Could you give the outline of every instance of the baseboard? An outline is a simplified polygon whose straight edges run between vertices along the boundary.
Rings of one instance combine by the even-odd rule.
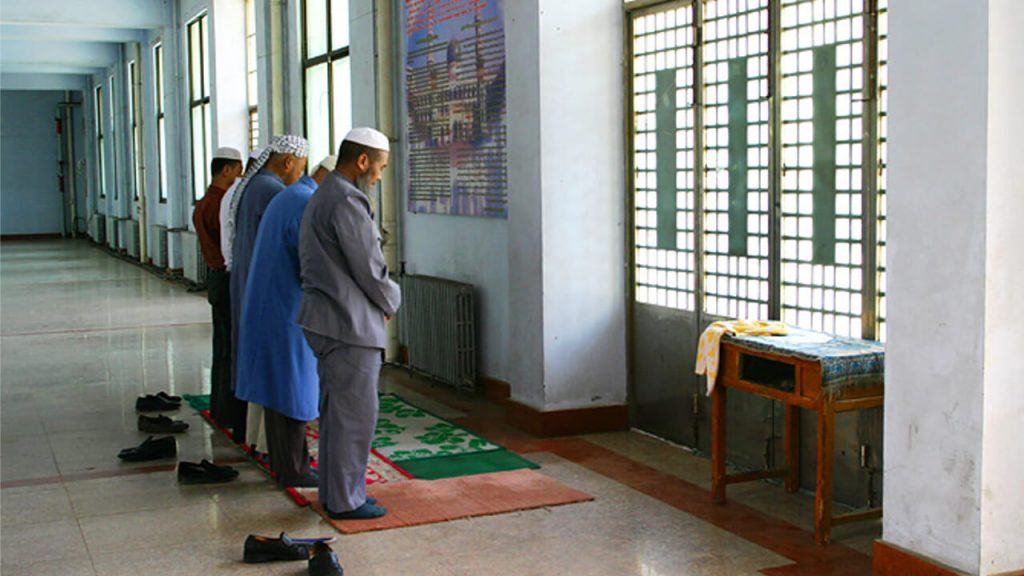
[[[45,233],[41,234],[14,234],[0,235],[0,241],[14,241],[37,240],[48,240],[61,239],[63,236],[59,233]]]
[[[499,404],[504,404],[510,398],[511,392],[511,387],[509,383],[489,377],[481,377],[478,382],[482,395],[489,401]]]
[[[552,437],[629,430],[629,413],[628,406],[622,405],[552,411],[540,411],[510,399],[504,401],[505,409],[505,422],[512,426],[539,437]]]
[[[872,576],[967,576],[966,573],[953,569],[933,560],[881,540],[874,541]]]

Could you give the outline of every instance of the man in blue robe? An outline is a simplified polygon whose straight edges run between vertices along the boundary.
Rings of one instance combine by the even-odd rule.
[[[232,310],[232,332],[233,372],[232,384],[237,396],[238,373],[237,368],[237,349],[241,314],[251,258],[260,222],[267,207],[277,194],[300,179],[304,172],[309,149],[308,142],[303,138],[291,135],[276,136],[257,161],[246,173],[231,200],[227,230],[232,247],[232,272],[230,280],[230,290]],[[232,427],[234,440],[241,443],[246,440],[246,423],[247,409],[243,409],[232,422],[222,424]]]
[[[317,474],[311,470],[305,430],[307,422],[319,417],[319,385],[315,358],[301,329],[295,321],[302,296],[298,249],[299,229],[304,210],[320,181],[335,168],[334,157],[328,157],[319,166],[313,177],[306,176],[276,195],[263,214],[250,264],[242,311],[237,362],[238,378],[236,394],[239,399],[263,407],[267,444],[272,469],[282,486],[317,487]]]

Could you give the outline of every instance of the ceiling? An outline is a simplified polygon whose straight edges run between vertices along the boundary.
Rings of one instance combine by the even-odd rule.
[[[92,75],[102,71],[117,62],[119,45],[128,42],[143,42],[148,30],[161,28],[166,20],[168,0],[0,0],[0,88],[27,90],[70,90],[83,89]]]

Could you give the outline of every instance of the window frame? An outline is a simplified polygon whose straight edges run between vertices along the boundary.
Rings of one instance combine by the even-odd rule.
[[[885,169],[887,165],[885,123],[887,116],[885,97],[887,90],[887,0],[861,0],[859,11],[850,13],[849,18],[863,18],[863,35],[859,45],[863,50],[862,76],[864,85],[857,100],[863,104],[863,131],[860,140],[864,150],[858,224],[861,228],[857,293],[860,314],[851,315],[850,333],[855,337],[885,340]],[[674,307],[646,297],[649,292],[678,290],[683,295],[685,288],[666,288],[658,282],[648,282],[639,269],[645,266],[638,253],[650,248],[649,240],[641,240],[637,237],[649,231],[648,217],[641,219],[638,212],[646,209],[638,200],[638,154],[647,148],[640,145],[637,128],[633,128],[637,114],[635,85],[638,73],[634,69],[637,41],[633,29],[634,19],[669,9],[692,11],[695,42],[693,46],[697,89],[694,98],[696,140],[693,163],[701,176],[708,170],[706,134],[709,103],[706,99],[705,64],[706,3],[693,0],[626,0],[624,4],[627,75],[624,95],[627,114],[626,151],[629,276],[628,295],[631,306]],[[769,115],[769,256],[767,280],[769,289],[767,319],[783,319],[786,305],[782,298],[783,278],[782,226],[784,185],[782,172],[785,168],[782,130],[784,115],[780,113],[785,95],[781,63],[785,8],[804,0],[766,0],[763,5],[768,14],[769,95],[772,99]],[[702,176],[694,182],[694,273],[697,279],[693,287],[694,305],[687,307],[674,306],[684,313],[695,315],[700,326],[721,317],[708,308],[706,238],[708,234],[706,201],[710,189]],[[808,329],[821,329],[796,321],[795,325]],[[831,289],[827,284],[815,284],[812,288]],[[844,335],[833,325],[832,333]],[[846,313],[833,307],[830,313]]]
[[[306,135],[309,135],[308,85],[307,78],[310,69],[326,65],[328,100],[328,154],[336,154],[340,145],[340,137],[337,142],[334,130],[335,116],[334,63],[351,57],[351,35],[347,44],[338,48],[333,48],[333,27],[332,0],[324,0],[326,16],[324,20],[325,32],[325,52],[312,57],[309,54],[309,42],[307,26],[308,20],[307,16],[309,0],[303,0],[300,11],[301,30],[300,39],[302,56],[303,116],[303,127]],[[348,100],[351,109],[351,89]]]
[[[191,157],[192,177],[191,203],[193,205],[205,195],[205,190],[209,187],[208,168],[211,153],[208,144],[210,136],[206,128],[210,122],[209,67],[208,55],[206,51],[208,44],[208,13],[203,11],[186,25],[186,30],[189,90],[189,121],[191,145]],[[195,84],[194,50],[198,50],[198,61],[200,66],[198,88]],[[197,141],[195,117],[198,113],[202,115],[202,137]],[[196,166],[196,144],[203,147],[203,166]],[[194,25],[199,27],[198,48],[193,45],[192,32]],[[201,178],[202,185],[198,186]],[[202,189],[202,196],[198,193]]]
[[[245,0],[246,21],[246,80],[247,90],[249,145],[251,151],[258,146],[260,132],[259,127],[259,116],[258,112],[259,106],[258,83],[257,36],[255,12],[256,0]]]
[[[163,91],[164,86],[163,73],[163,41],[156,43],[153,47],[154,87],[154,108],[156,112],[157,152],[156,159],[159,193],[158,202],[164,204],[168,202],[166,179],[166,122],[165,103]]]
[[[96,134],[97,174],[98,188],[98,197],[105,200],[107,196],[105,149],[105,128],[104,111],[105,105],[103,91],[103,84],[99,83],[94,90],[94,126]]]

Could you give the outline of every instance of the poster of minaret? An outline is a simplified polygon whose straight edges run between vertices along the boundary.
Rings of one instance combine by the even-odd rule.
[[[406,72],[408,208],[411,212],[504,218],[508,217],[505,58],[505,42],[502,0],[405,0],[406,48]]]

